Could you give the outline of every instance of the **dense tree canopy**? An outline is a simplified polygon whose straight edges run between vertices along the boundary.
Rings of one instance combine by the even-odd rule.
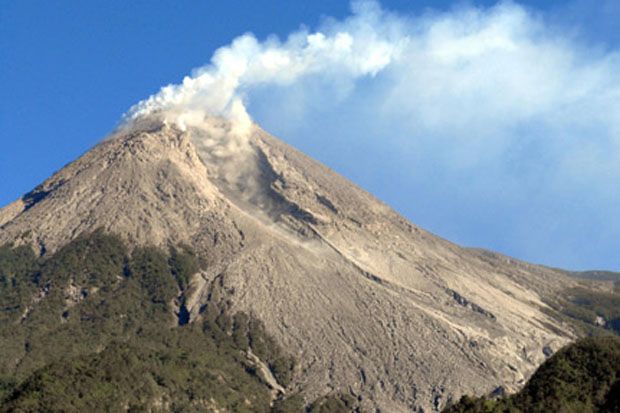
[[[221,295],[214,290],[198,321],[186,325],[178,321],[192,275],[200,269],[198,257],[187,247],[174,248],[168,253],[156,248],[139,248],[130,253],[120,239],[98,232],[77,239],[46,259],[38,259],[29,247],[0,247],[0,348],[0,412],[42,412],[127,411],[202,411],[215,409],[253,412],[270,411],[274,394],[245,352],[250,349],[266,364],[277,381],[285,387],[291,381],[295,364],[266,333],[260,321],[244,313],[230,314],[225,302],[216,300]],[[305,401],[296,396],[277,401],[281,411],[301,411]]]

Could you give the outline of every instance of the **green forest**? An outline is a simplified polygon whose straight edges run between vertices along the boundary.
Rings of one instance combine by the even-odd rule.
[[[209,301],[202,307],[199,321],[189,323],[184,303],[191,276],[205,264],[187,247],[172,248],[168,251],[152,248],[140,248],[130,252],[118,238],[96,232],[77,239],[46,259],[37,258],[29,247],[0,246],[0,359],[0,412],[170,411],[183,412],[222,410],[241,412],[275,412],[324,411],[350,411],[351,401],[336,395],[309,404],[293,391],[277,395],[247,356],[249,350],[264,362],[280,385],[287,387],[295,372],[295,362],[267,334],[259,321],[244,313],[231,314],[216,281],[210,285]],[[172,307],[176,301],[178,310]]]

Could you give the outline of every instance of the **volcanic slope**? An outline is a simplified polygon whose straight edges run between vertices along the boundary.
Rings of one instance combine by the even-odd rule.
[[[521,262],[493,253],[462,248],[420,229],[352,183],[255,126],[242,138],[225,120],[207,119],[202,126],[183,129],[151,117],[123,126],[104,141],[20,199],[0,210],[0,243],[29,244],[42,256],[53,252],[82,234],[100,229],[119,236],[131,246],[148,245],[164,246],[189,245],[207,262],[206,269],[193,277],[191,294],[186,301],[190,322],[200,321],[206,286],[216,280],[235,311],[242,311],[263,321],[268,332],[299,362],[293,382],[286,391],[301,391],[308,401],[335,392],[359,397],[363,408],[385,411],[437,410],[464,394],[484,394],[501,385],[516,391],[547,356],[575,337],[572,330],[551,317],[545,299],[576,283],[562,272]]]

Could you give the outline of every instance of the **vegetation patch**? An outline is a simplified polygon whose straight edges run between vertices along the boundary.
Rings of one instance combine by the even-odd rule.
[[[616,289],[611,292],[598,291],[582,287],[572,288],[565,291],[562,296],[553,300],[547,300],[546,302],[554,311],[549,314],[558,318],[561,320],[573,325],[577,331],[582,336],[587,336],[606,335],[614,333],[620,335],[620,293],[616,284]]]
[[[267,412],[273,409],[274,391],[260,374],[248,356],[250,350],[266,364],[280,385],[285,387],[293,381],[295,363],[266,332],[261,322],[246,314],[231,312],[220,279],[214,280],[209,287],[210,299],[204,306],[197,322],[181,323],[175,315],[174,302],[183,302],[192,276],[205,265],[189,247],[181,246],[166,252],[153,247],[137,248],[131,253],[118,238],[98,231],[78,238],[51,256],[44,259],[37,258],[29,247],[0,246],[0,354],[0,412],[167,411],[187,412],[216,410],[242,412]],[[305,403],[299,395],[288,397],[280,394],[277,404],[287,411],[303,411]]]
[[[522,390],[517,394],[497,399],[479,398],[465,396],[457,403],[445,409],[443,413],[526,413],[531,412],[602,413],[620,412],[620,337],[609,336],[585,338],[564,348],[542,364]]]

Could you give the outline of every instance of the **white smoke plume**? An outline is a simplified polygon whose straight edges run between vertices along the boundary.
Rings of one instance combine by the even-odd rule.
[[[332,25],[325,30],[311,33],[304,30],[291,34],[285,42],[280,42],[275,36],[261,43],[251,34],[245,34],[234,40],[230,46],[222,47],[216,51],[209,65],[196,69],[178,85],[167,85],[157,94],[135,105],[129,112],[129,118],[136,118],[152,113],[163,113],[166,119],[182,127],[202,125],[205,117],[222,117],[231,121],[237,134],[244,134],[252,123],[244,102],[245,92],[254,87],[265,85],[290,85],[309,75],[336,73],[352,81],[361,76],[373,76],[392,62],[401,48],[400,39],[389,32],[375,30],[374,25],[385,26],[385,16],[376,3],[362,2],[354,5],[355,16],[342,23]]]
[[[182,127],[203,125],[206,117],[220,117],[232,121],[234,136],[243,136],[255,118],[261,125],[352,178],[421,225],[457,241],[475,245],[493,245],[521,258],[580,268],[618,256],[609,240],[620,238],[619,192],[620,166],[620,51],[608,46],[589,44],[564,28],[550,25],[543,14],[507,0],[487,9],[464,6],[447,11],[408,16],[388,11],[373,1],[353,1],[351,17],[341,20],[327,19],[315,30],[300,29],[282,41],[275,37],[260,41],[248,33],[216,51],[208,65],[194,70],[181,84],[166,86],[159,93],[133,107],[127,115],[130,119],[156,112]],[[586,258],[582,259],[572,251],[580,249]],[[412,198],[404,198],[403,193],[417,194]]]

